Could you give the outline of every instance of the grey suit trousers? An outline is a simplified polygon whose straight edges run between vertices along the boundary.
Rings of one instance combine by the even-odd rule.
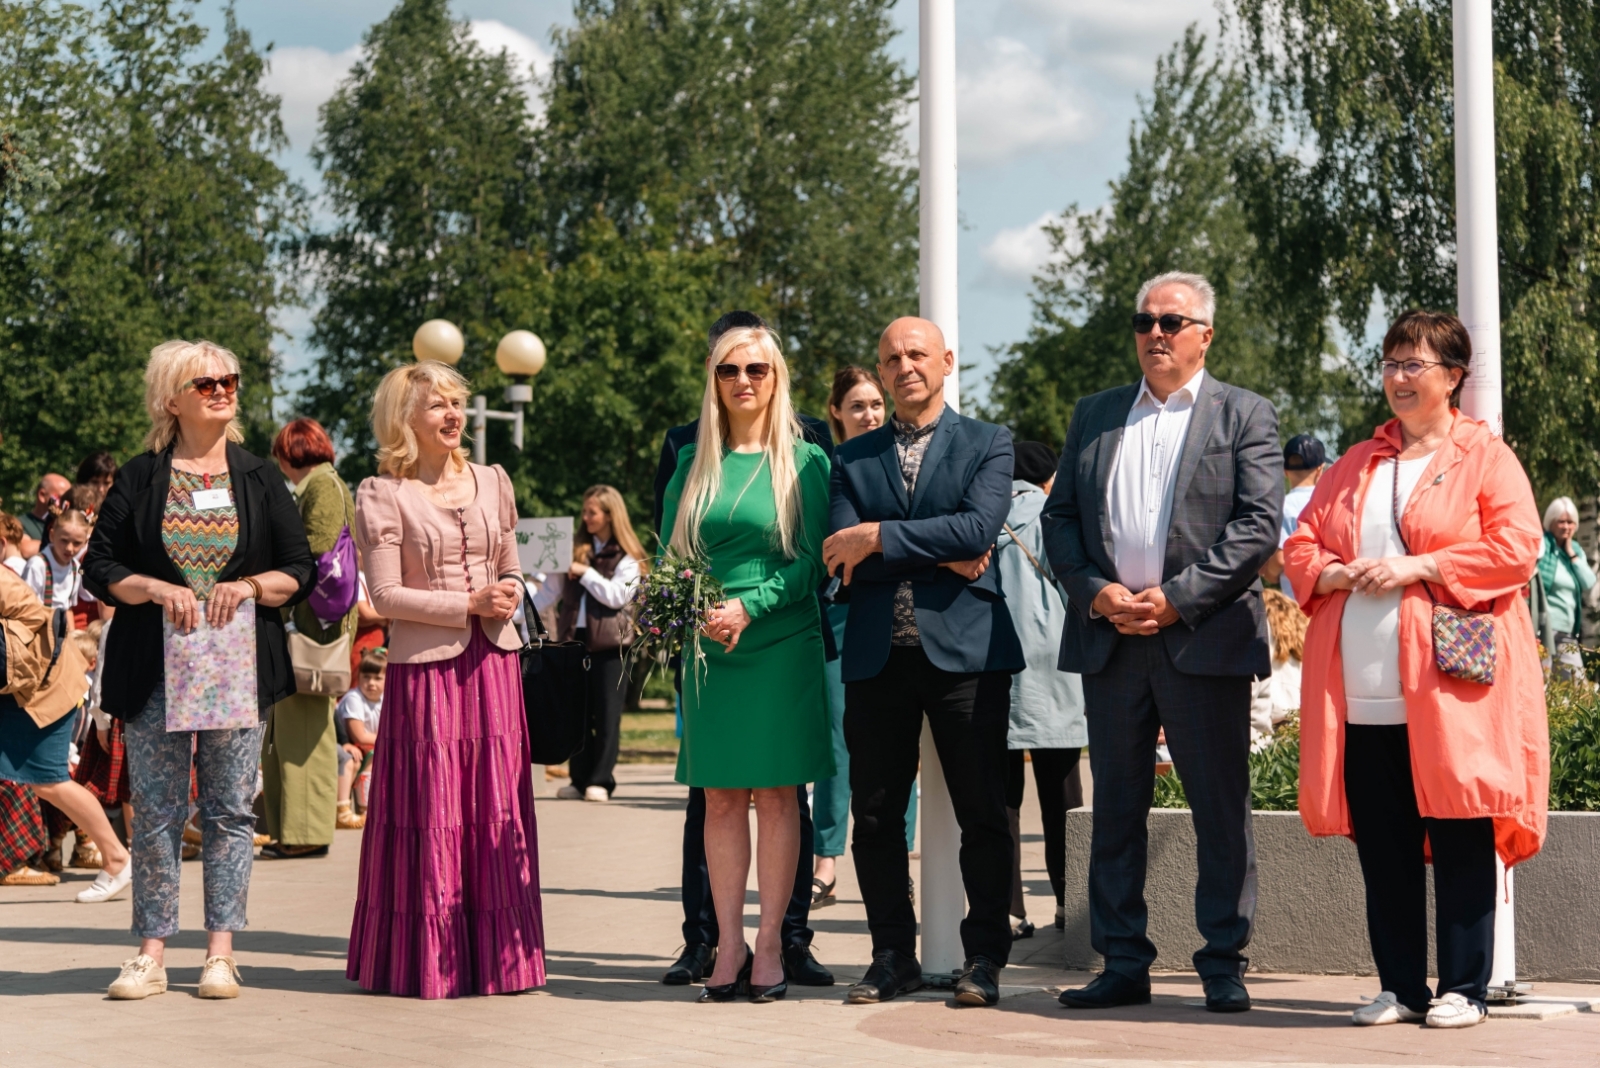
[[[1245,974],[1257,889],[1248,764],[1251,679],[1243,676],[1202,676],[1180,673],[1173,665],[1165,642],[1158,637],[1121,636],[1103,671],[1083,676],[1093,787],[1093,810],[1089,894],[1092,947],[1105,958],[1107,970],[1135,978],[1144,978],[1158,951],[1147,935],[1148,912],[1144,896],[1148,847],[1147,820],[1153,797],[1155,748],[1161,727],[1191,806],[1198,847],[1198,878],[1195,897],[1196,924],[1206,944],[1193,955],[1194,965],[1201,977]]]

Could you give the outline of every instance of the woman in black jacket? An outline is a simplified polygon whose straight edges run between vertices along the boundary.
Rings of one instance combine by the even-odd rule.
[[[101,510],[84,562],[84,582],[97,597],[119,609],[106,638],[101,707],[124,723],[133,809],[133,928],[142,944],[108,991],[113,999],[134,1000],[165,991],[164,942],[177,932],[181,837],[188,811],[191,756],[198,784],[208,950],[199,988],[200,997],[237,997],[239,976],[232,955],[232,932],[244,928],[254,829],[253,801],[262,728],[168,730],[164,625],[189,633],[201,623],[225,627],[245,600],[255,600],[256,701],[260,717],[295,690],[281,613],[258,610],[296,603],[309,593],[316,571],[297,507],[274,466],[243,450],[236,416],[240,366],[233,354],[209,342],[170,341],[153,349],[146,373],[146,407],[152,421],[146,453],[123,466]]]

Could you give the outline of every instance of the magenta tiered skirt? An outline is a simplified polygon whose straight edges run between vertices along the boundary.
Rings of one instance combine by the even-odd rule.
[[[518,657],[493,645],[475,624],[468,648],[453,660],[389,666],[376,748],[346,975],[367,990],[428,999],[515,992],[543,985],[545,978],[533,788]]]

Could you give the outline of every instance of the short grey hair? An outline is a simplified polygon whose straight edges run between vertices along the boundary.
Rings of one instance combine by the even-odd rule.
[[[1563,496],[1555,499],[1547,506],[1544,515],[1544,530],[1553,532],[1554,525],[1557,521],[1569,518],[1574,522],[1579,522],[1579,515],[1575,504],[1571,498]]]
[[[1178,271],[1170,271],[1151,278],[1143,283],[1138,292],[1135,305],[1136,309],[1142,309],[1149,294],[1156,288],[1170,284],[1179,284],[1187,287],[1200,298],[1202,306],[1202,317],[1208,325],[1214,325],[1216,302],[1215,290],[1209,281],[1200,274]]]

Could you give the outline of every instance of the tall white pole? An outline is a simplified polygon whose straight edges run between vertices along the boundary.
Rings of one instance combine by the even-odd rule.
[[[1497,435],[1503,430],[1500,336],[1491,0],[1454,0],[1453,15],[1456,195],[1459,315],[1472,337],[1473,350],[1470,373],[1464,384],[1461,407],[1465,414],[1488,423]]]
[[[1492,0],[1453,0],[1453,20],[1458,313],[1472,338],[1471,367],[1462,391],[1461,408],[1465,415],[1486,422],[1496,435],[1503,432],[1494,115]],[[1513,873],[1497,860],[1498,885],[1490,989],[1515,991],[1516,977]]]
[[[948,347],[958,355],[957,372],[945,380],[945,402],[959,409],[959,336],[957,270],[958,233],[955,76],[955,0],[920,0],[920,185],[920,315],[941,327]],[[960,833],[931,734],[925,724],[921,744],[921,963],[926,974],[958,972],[964,960],[959,928],[967,907],[959,864]]]

